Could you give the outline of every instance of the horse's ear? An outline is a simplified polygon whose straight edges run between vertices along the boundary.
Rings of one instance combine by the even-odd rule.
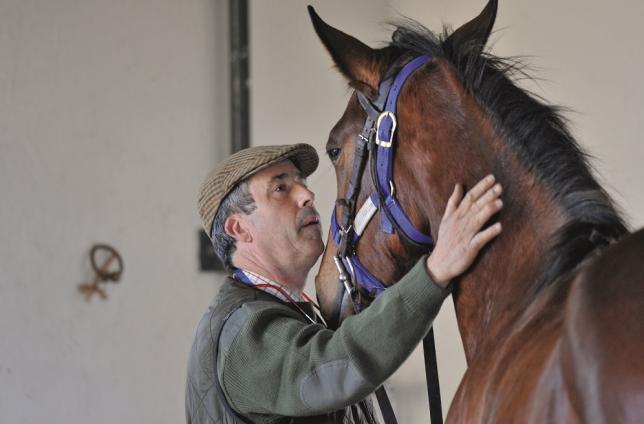
[[[475,18],[460,27],[451,34],[445,41],[443,45],[444,49],[454,51],[462,48],[471,49],[477,49],[479,53],[484,49],[494,24],[497,12],[497,0],[489,0],[482,12]]]
[[[308,10],[316,33],[330,54],[341,73],[350,81],[350,85],[370,97],[377,97],[378,87],[380,82],[378,54],[376,50],[372,49],[357,39],[325,23],[316,12],[313,7],[309,5]]]

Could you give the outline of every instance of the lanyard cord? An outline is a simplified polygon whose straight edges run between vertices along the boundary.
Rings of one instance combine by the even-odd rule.
[[[266,288],[270,288],[276,290],[286,298],[291,305],[292,305],[312,323],[315,324],[321,324],[316,319],[311,317],[293,298],[288,292],[281,287],[267,282],[263,283],[255,284],[240,270],[234,272],[234,277],[239,281],[246,285],[259,289]],[[319,310],[319,307],[309,296],[302,292],[302,297],[309,303]]]
[[[262,288],[270,288],[274,289],[278,291],[287,299],[289,303],[296,307],[311,323],[315,324],[319,323],[305,312],[303,308],[299,306],[297,302],[282,288],[278,286],[272,284],[266,283],[262,283],[260,284],[255,284],[252,286],[259,289]],[[307,302],[311,303],[307,295],[302,296],[307,300]]]

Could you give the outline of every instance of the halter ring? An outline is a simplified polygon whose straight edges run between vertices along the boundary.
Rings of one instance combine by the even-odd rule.
[[[390,111],[383,111],[378,117],[376,124],[376,144],[382,147],[387,148],[391,147],[393,143],[393,136],[395,132],[397,126],[397,122],[396,117],[394,113]],[[392,125],[389,134],[389,140],[384,140],[380,139],[380,126],[383,120],[387,117],[391,119]]]

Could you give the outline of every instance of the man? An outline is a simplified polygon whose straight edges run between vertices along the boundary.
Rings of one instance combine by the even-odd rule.
[[[481,225],[501,208],[501,188],[490,175],[473,188],[463,200],[458,185],[449,201],[440,228],[437,243],[431,256],[422,258],[408,274],[359,314],[349,318],[335,331],[325,328],[302,290],[308,273],[324,249],[318,215],[314,206],[314,194],[307,188],[305,178],[317,168],[318,158],[314,149],[306,143],[286,146],[265,146],[246,149],[231,156],[209,174],[202,188],[199,205],[204,227],[211,236],[215,250],[231,274],[199,324],[189,359],[186,395],[187,423],[251,422],[256,423],[330,423],[375,422],[368,408],[355,406],[384,382],[403,362],[427,333],[443,301],[449,294],[448,282],[467,269],[483,245],[501,232],[500,223],[479,232]],[[395,341],[383,336],[395,333]]]

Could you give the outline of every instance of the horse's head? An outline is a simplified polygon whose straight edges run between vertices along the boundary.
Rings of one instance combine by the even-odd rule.
[[[446,56],[450,51],[469,52],[463,58],[480,56],[490,34],[496,15],[496,0],[490,0],[481,14],[442,39],[424,31],[422,39],[418,35],[419,28],[399,27],[393,35],[391,44],[381,49],[372,49],[356,39],[328,25],[309,7],[315,30],[340,71],[354,91],[343,115],[331,131],[326,146],[327,153],[335,168],[337,179],[337,193],[336,216],[339,229],[343,216],[350,215],[351,232],[359,223],[352,219],[360,213],[368,214],[370,207],[363,207],[367,201],[381,205],[389,194],[401,205],[410,222],[419,233],[435,237],[446,202],[457,182],[471,185],[487,173],[493,171],[493,152],[480,146],[479,140],[494,138],[495,130],[459,77],[459,72]],[[396,218],[380,209],[366,226],[354,251],[364,267],[386,286],[398,280],[427,249],[406,240],[395,224]],[[404,66],[424,53],[429,58],[409,73],[395,103],[397,124],[390,149],[396,154],[392,181],[378,196],[379,177],[371,151],[378,148],[373,140],[378,137],[365,126],[369,109],[382,95],[382,83],[404,72]],[[353,311],[352,299],[338,280],[339,270],[336,257],[339,247],[331,230],[320,270],[316,278],[316,288],[324,317],[333,327]],[[357,149],[361,136],[371,139],[365,145],[364,161],[360,160],[361,149]],[[372,296],[360,289],[362,302],[368,302]],[[344,263],[346,274],[353,274],[353,263]],[[354,199],[348,199],[352,191],[356,192]],[[395,227],[395,231],[387,231],[387,227]],[[459,141],[469,139],[467,144]]]

